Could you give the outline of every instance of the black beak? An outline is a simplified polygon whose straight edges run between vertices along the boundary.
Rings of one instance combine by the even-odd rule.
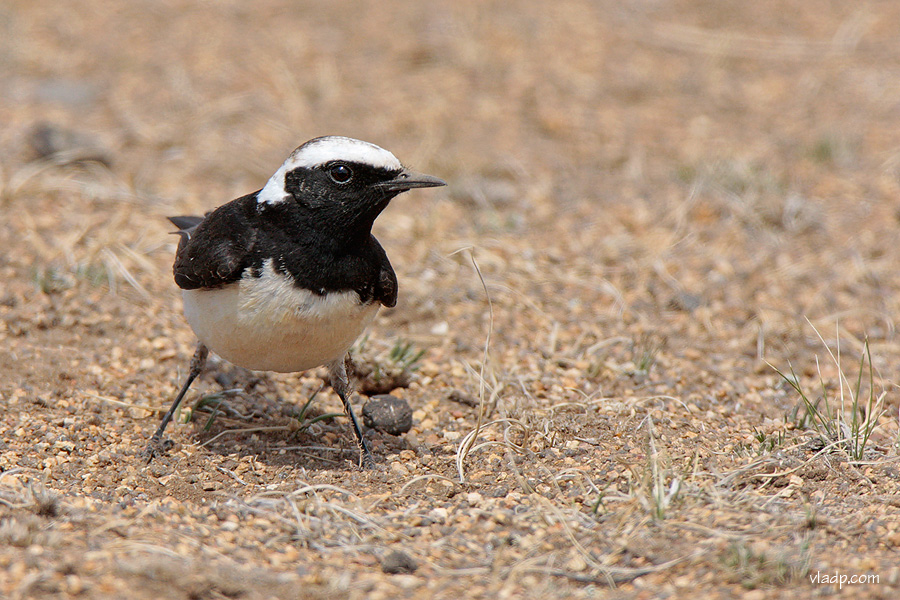
[[[392,179],[387,181],[376,183],[374,187],[389,192],[403,192],[415,188],[438,187],[448,185],[444,181],[436,177],[415,172],[404,168]]]

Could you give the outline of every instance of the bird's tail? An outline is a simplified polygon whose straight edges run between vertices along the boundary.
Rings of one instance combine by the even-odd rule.
[[[180,229],[174,233],[178,234],[184,238],[190,239],[191,235],[198,225],[203,221],[204,217],[196,216],[175,216],[166,218]]]

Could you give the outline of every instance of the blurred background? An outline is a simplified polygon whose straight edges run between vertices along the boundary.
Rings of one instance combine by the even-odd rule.
[[[370,353],[386,352],[401,338],[424,350],[418,383],[404,392],[415,410],[419,438],[437,444],[446,429],[473,427],[475,414],[446,399],[452,390],[477,398],[483,345],[492,330],[486,372],[493,415],[521,419],[539,428],[559,404],[589,406],[590,417],[553,422],[560,435],[605,440],[604,457],[638,426],[635,398],[663,397],[664,413],[687,419],[672,425],[669,451],[688,460],[701,442],[678,435],[715,417],[719,434],[701,438],[703,451],[727,460],[761,428],[771,433],[797,415],[797,397],[763,361],[841,386],[835,364],[815,359],[829,348],[856,362],[870,349],[879,382],[893,392],[900,355],[895,323],[900,313],[900,35],[900,3],[893,0],[719,0],[366,2],[134,0],[64,2],[5,0],[0,6],[0,390],[9,403],[43,398],[28,411],[96,412],[100,439],[140,444],[151,427],[148,412],[123,407],[166,404],[194,345],[170,271],[175,242],[165,215],[200,213],[259,188],[295,147],[315,136],[333,134],[362,138],[390,150],[408,166],[446,179],[449,187],[397,197],[375,226],[400,278],[400,305],[382,312],[367,341]],[[895,449],[897,398],[885,396],[885,415],[872,443]],[[467,248],[472,248],[492,303],[488,304]],[[284,379],[315,391],[306,378]]]
[[[893,33],[899,8],[893,2],[714,1],[559,2],[6,2],[0,10],[0,133],[6,267],[44,274],[48,285],[71,289],[82,275],[137,290],[142,302],[176,297],[167,273],[173,242],[162,216],[175,213],[200,213],[260,187],[288,153],[307,138],[330,133],[362,138],[388,148],[411,166],[446,178],[452,185],[438,193],[407,194],[397,199],[376,225],[408,293],[401,296],[400,312],[424,334],[440,323],[435,305],[458,306],[457,298],[481,294],[471,272],[460,276],[454,250],[478,245],[484,268],[513,306],[525,301],[538,321],[538,344],[546,342],[554,327],[571,343],[595,341],[634,321],[674,336],[696,329],[692,343],[720,348],[721,333],[730,336],[731,349],[756,355],[769,339],[788,344],[789,333],[803,331],[802,316],[828,320],[839,314],[857,341],[865,334],[892,338],[898,285],[894,267],[898,187],[898,41]],[[511,328],[510,346],[530,344]],[[574,357],[592,344],[569,348]]]

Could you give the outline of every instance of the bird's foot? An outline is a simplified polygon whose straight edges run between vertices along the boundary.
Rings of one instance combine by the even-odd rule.
[[[359,452],[358,467],[362,470],[375,470],[378,466],[366,440],[363,438],[357,440],[357,444]]]
[[[141,454],[148,464],[156,457],[164,455],[175,445],[171,440],[154,435],[150,440],[144,449]]]

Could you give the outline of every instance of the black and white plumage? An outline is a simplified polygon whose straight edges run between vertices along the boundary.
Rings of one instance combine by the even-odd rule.
[[[331,384],[340,397],[351,420],[363,456],[369,453],[349,402],[350,386],[344,363],[349,348],[374,318],[380,305],[395,306],[397,299],[397,278],[385,252],[371,232],[373,222],[395,196],[412,188],[443,186],[442,180],[408,170],[391,153],[375,145],[344,137],[331,136],[313,139],[295,150],[261,190],[226,203],[204,217],[170,217],[181,235],[174,265],[174,280],[182,290],[185,316],[199,340],[188,378],[153,437],[148,451],[151,457],[162,449],[162,433],[188,388],[203,369],[208,348],[230,362],[249,369],[294,372],[327,365]]]

